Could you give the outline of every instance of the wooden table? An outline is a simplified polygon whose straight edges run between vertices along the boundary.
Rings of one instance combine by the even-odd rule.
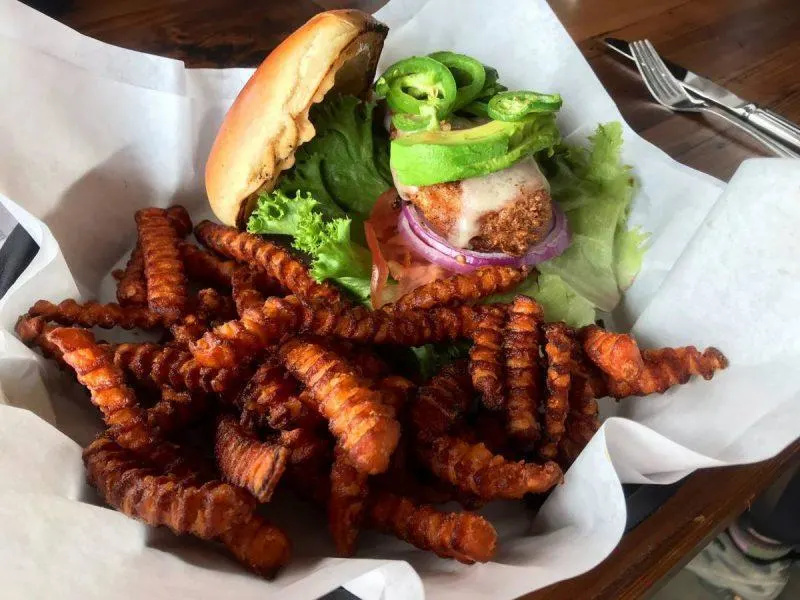
[[[743,159],[763,153],[760,147],[750,139],[716,122],[707,122],[700,116],[675,115],[655,106],[637,75],[623,62],[609,55],[596,40],[608,34],[631,40],[648,36],[667,57],[711,78],[747,98],[776,110],[796,122],[800,122],[800,35],[800,8],[795,0],[549,0],[633,128],[682,163],[727,180]],[[175,57],[192,66],[255,66],[278,41],[317,11],[337,7],[380,8],[384,0],[276,0],[257,2],[246,0],[30,0],[64,22],[89,35],[117,45]],[[800,455],[800,443],[795,443],[774,459],[756,465],[697,472],[662,508],[627,535],[608,559],[587,574],[526,596],[529,600],[632,599],[648,595],[664,577],[678,569],[744,509],[749,503]]]

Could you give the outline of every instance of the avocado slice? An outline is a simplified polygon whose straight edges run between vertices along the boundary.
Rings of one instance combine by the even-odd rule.
[[[446,131],[422,131],[397,138],[390,143],[390,165],[400,183],[409,186],[423,186],[480,176],[507,168],[525,156],[555,145],[560,139],[554,114],[531,114],[520,121],[492,121],[474,128]]]

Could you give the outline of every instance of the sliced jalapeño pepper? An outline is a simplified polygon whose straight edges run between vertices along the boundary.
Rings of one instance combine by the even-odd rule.
[[[389,107],[396,113],[406,113],[421,116],[423,107],[432,106],[435,110],[437,118],[443,118],[451,112],[457,97],[457,84],[450,70],[443,64],[429,57],[412,57],[400,61],[389,67],[378,80],[375,85],[375,91],[378,96],[385,98]]]
[[[441,51],[430,54],[429,57],[445,65],[451,72],[457,84],[457,97],[452,110],[457,110],[478,97],[485,84],[486,74],[484,66],[478,61],[468,56],[448,51]]]
[[[396,129],[406,133],[425,130],[430,131],[439,129],[439,122],[434,107],[430,106],[422,106],[420,114],[397,113],[392,116],[392,123]]]
[[[532,113],[544,113],[558,111],[563,103],[560,94],[545,94],[529,91],[505,91],[495,95],[488,101],[488,116],[495,120],[508,121],[517,121]]]

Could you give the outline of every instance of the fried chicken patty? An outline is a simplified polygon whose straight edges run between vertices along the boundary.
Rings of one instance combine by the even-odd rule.
[[[479,177],[427,186],[413,187],[398,185],[400,195],[415,206],[429,223],[432,229],[447,239],[453,246],[487,252],[500,252],[520,256],[546,236],[552,227],[553,209],[548,186],[533,158],[518,162],[507,169]]]

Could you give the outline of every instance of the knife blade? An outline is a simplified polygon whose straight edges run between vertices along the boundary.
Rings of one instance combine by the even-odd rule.
[[[685,89],[699,97],[734,114],[750,123],[775,139],[800,151],[800,127],[780,115],[749,101],[743,99],[724,87],[663,57],[662,58],[667,67]],[[611,37],[607,37],[602,40],[606,46],[615,52],[633,61],[633,55],[627,41]]]

